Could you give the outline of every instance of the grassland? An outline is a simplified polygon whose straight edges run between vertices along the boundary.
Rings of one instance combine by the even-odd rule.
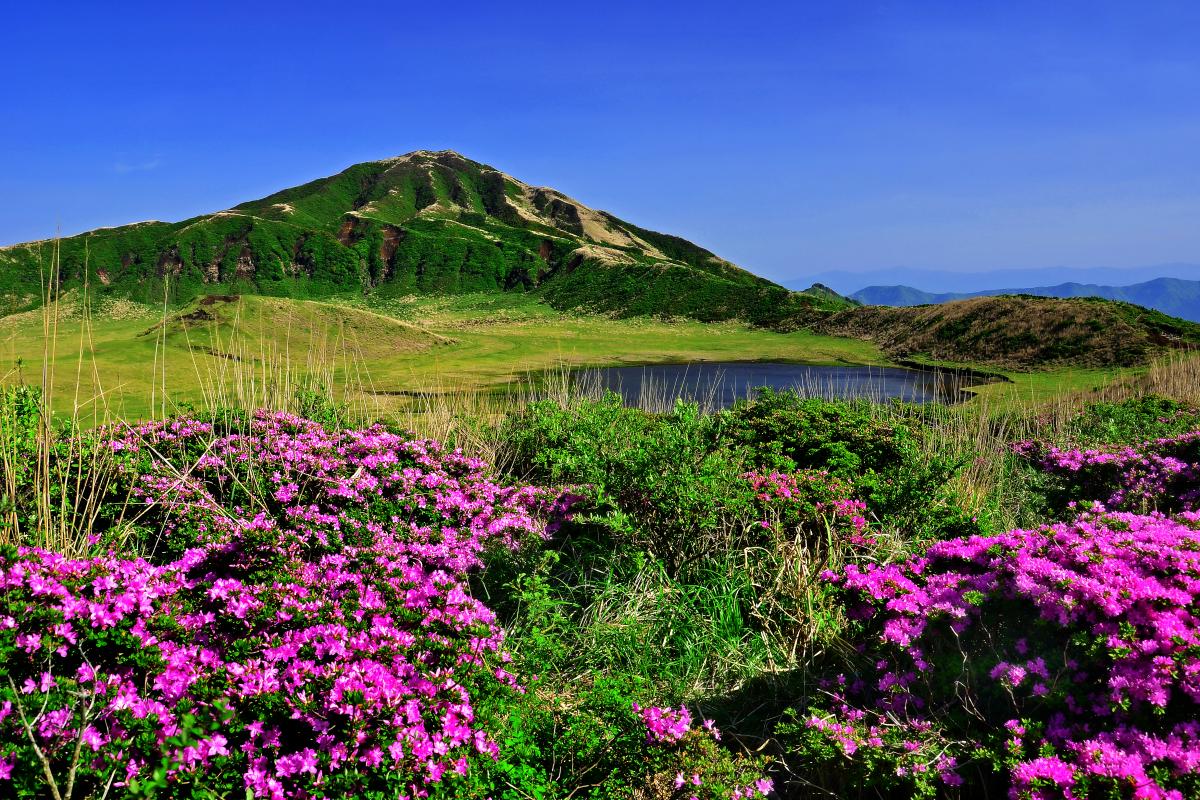
[[[236,391],[238,403],[270,403],[268,395],[300,373],[315,374],[343,399],[357,402],[369,396],[381,412],[406,403],[414,394],[502,392],[551,369],[584,366],[711,360],[778,360],[830,365],[888,363],[874,345],[856,340],[801,332],[779,333],[739,324],[631,319],[559,312],[529,296],[514,294],[479,294],[455,296],[383,298],[338,297],[328,302],[247,296],[196,301],[178,310],[128,302],[102,304],[89,311],[71,294],[46,313],[37,310],[0,319],[0,350],[6,382],[42,382],[41,363],[50,365],[55,409],[68,412],[83,402],[85,415],[141,418]]]

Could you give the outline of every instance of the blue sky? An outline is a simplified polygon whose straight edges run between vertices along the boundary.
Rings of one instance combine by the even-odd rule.
[[[0,42],[0,244],[151,218],[175,220],[230,206],[364,161],[418,149],[453,148],[532,183],[548,185],[642,225],[686,236],[761,274],[780,279],[834,270],[869,270],[901,265],[962,271],[1049,265],[1118,267],[1200,259],[1200,8],[1192,2],[1013,2],[684,3],[40,3],[6,4]]]

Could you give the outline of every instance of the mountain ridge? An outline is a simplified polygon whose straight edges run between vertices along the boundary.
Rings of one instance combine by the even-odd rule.
[[[804,288],[815,282],[824,283],[845,296],[872,285],[905,285],[931,293],[969,293],[1006,287],[1051,286],[1069,282],[1115,286],[1142,282],[1161,277],[1169,277],[1190,280],[1200,280],[1200,263],[1165,262],[1125,267],[1073,267],[1047,266],[1031,268],[993,268],[966,272],[957,270],[896,266],[883,269],[852,271],[843,270],[809,271],[805,275],[779,279],[780,284],[794,288]]]
[[[868,305],[896,306],[900,307],[942,303],[975,297],[1010,295],[1025,295],[1062,298],[1081,297],[1095,297],[1132,303],[1194,322],[1200,322],[1200,282],[1170,277],[1160,277],[1147,281],[1121,286],[1112,286],[1074,282],[1028,288],[994,289],[966,293],[958,292],[926,292],[907,285],[869,286],[851,294],[851,298]]]

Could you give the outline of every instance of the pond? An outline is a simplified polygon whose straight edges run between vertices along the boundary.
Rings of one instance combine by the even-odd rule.
[[[829,398],[866,398],[877,401],[896,400],[915,403],[956,402],[970,397],[964,388],[986,382],[986,378],[966,374],[898,367],[830,366],[765,362],[701,362],[686,364],[664,364],[583,369],[575,373],[576,380],[587,387],[611,389],[622,395],[626,403],[653,410],[668,410],[677,398],[699,402],[705,408],[726,408],[738,400],[752,396],[758,387],[768,387],[779,390],[797,390],[805,395]]]

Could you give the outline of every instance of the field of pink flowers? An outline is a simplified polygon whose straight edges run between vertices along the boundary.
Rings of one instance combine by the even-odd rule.
[[[1035,529],[941,541],[910,560],[886,565],[849,566],[826,577],[842,589],[852,610],[863,671],[840,674],[825,683],[825,700],[813,705],[803,725],[861,765],[886,764],[894,773],[883,779],[926,797],[945,792],[976,772],[996,773],[1012,798],[1130,797],[1149,800],[1184,800],[1200,794],[1200,513],[1196,509],[1200,472],[1200,430],[1132,445],[1065,450],[1040,442],[1018,442],[1013,450],[1078,493],[1067,520]]]
[[[378,427],[331,432],[316,423],[284,413],[257,413],[242,432],[221,432],[208,422],[177,420],[101,432],[103,445],[119,455],[146,529],[154,532],[141,558],[108,553],[79,559],[25,546],[0,552],[0,675],[0,786],[21,796],[62,798],[125,795],[295,797],[420,797],[450,793],[475,764],[497,758],[500,743],[475,713],[479,699],[524,692],[493,612],[471,593],[467,580],[487,550],[520,548],[548,536],[570,514],[571,494],[522,485],[500,485],[478,459]],[[685,716],[662,735],[656,708],[646,713],[648,747],[678,742],[690,729]],[[770,785],[752,776],[732,796],[750,798]],[[713,796],[702,780],[697,772],[687,795]]]
[[[928,529],[949,534],[904,538],[895,520],[913,520],[912,490],[950,472],[940,463],[921,473],[910,433],[888,424],[865,430],[853,408],[773,398],[767,410],[707,421],[688,410],[658,421],[599,406],[582,435],[554,408],[541,420],[561,443],[540,443],[557,478],[534,485],[450,447],[379,425],[351,430],[273,411],[218,421],[184,419],[103,429],[88,435],[115,463],[117,483],[82,555],[0,545],[0,797],[467,798],[632,798],[636,800],[746,800],[766,796],[1096,798],[1187,800],[1200,789],[1200,429],[1079,448],[1037,440],[1011,444],[1011,457],[1056,515],[1043,524],[993,532],[961,510],[944,511],[945,490],[925,514]],[[687,691],[678,666],[655,673],[656,661],[685,665],[689,649],[710,648],[733,669],[732,637],[700,639],[688,627],[698,618],[739,632],[738,648],[779,635],[756,675]],[[653,577],[654,614],[635,606],[597,625],[595,615]],[[644,654],[641,661],[579,651],[614,639],[582,638],[587,623]],[[759,450],[738,450],[718,437],[731,429],[741,443],[771,436]],[[621,447],[643,435],[635,455],[597,440],[607,434]],[[820,423],[820,442],[802,439]]]

